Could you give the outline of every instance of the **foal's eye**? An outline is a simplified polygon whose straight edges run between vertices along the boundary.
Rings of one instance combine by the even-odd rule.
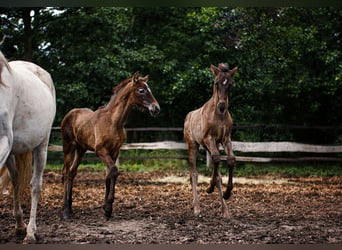
[[[146,91],[142,88],[139,88],[138,91],[141,95],[142,94]]]

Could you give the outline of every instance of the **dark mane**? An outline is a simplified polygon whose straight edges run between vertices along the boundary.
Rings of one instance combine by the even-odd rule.
[[[98,107],[98,109],[102,109],[106,107],[113,101],[114,101],[119,92],[130,82],[131,82],[132,78],[128,78],[120,82],[117,86],[113,87],[114,88],[112,90],[113,94],[110,99],[110,101],[106,104],[102,106]]]
[[[229,72],[229,68],[228,64],[224,63],[220,63],[219,66],[218,66],[221,72]]]

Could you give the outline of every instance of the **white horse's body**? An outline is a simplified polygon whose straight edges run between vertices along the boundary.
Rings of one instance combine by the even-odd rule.
[[[10,174],[14,190],[14,214],[16,218],[16,230],[21,231],[25,229],[25,224],[24,224],[16,186],[18,186],[17,180],[18,174],[14,155],[33,151],[34,169],[31,181],[31,194],[32,198],[30,220],[27,229],[26,242],[35,242],[36,224],[36,213],[42,182],[42,176],[46,161],[48,143],[50,133],[56,110],[55,89],[50,74],[40,67],[32,63],[21,61],[15,61],[8,63],[0,51],[0,166],[6,165]]]

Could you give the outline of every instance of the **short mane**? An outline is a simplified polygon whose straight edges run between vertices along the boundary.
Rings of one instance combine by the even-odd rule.
[[[113,88],[113,93],[114,95],[118,94],[120,90],[126,86],[132,79],[133,78],[128,78],[124,80],[118,84],[118,85]]]

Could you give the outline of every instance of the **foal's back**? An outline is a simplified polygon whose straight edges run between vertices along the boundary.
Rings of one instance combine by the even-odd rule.
[[[64,118],[61,123],[61,127],[63,139],[63,143],[66,144],[71,143],[75,143],[82,144],[81,146],[87,149],[92,149],[94,142],[93,135],[94,123],[93,125],[95,119],[93,119],[95,113],[91,109],[85,108],[76,108],[78,109],[73,109],[67,113],[67,114]],[[86,138],[87,143],[85,143],[84,138]],[[84,144],[88,144],[87,146]]]
[[[198,144],[203,144],[203,136],[202,129],[203,131],[202,117],[201,112],[202,114],[202,109],[203,107],[200,108],[192,111],[188,113],[185,119],[184,126],[184,134],[185,140],[191,142],[189,141],[195,142]]]

